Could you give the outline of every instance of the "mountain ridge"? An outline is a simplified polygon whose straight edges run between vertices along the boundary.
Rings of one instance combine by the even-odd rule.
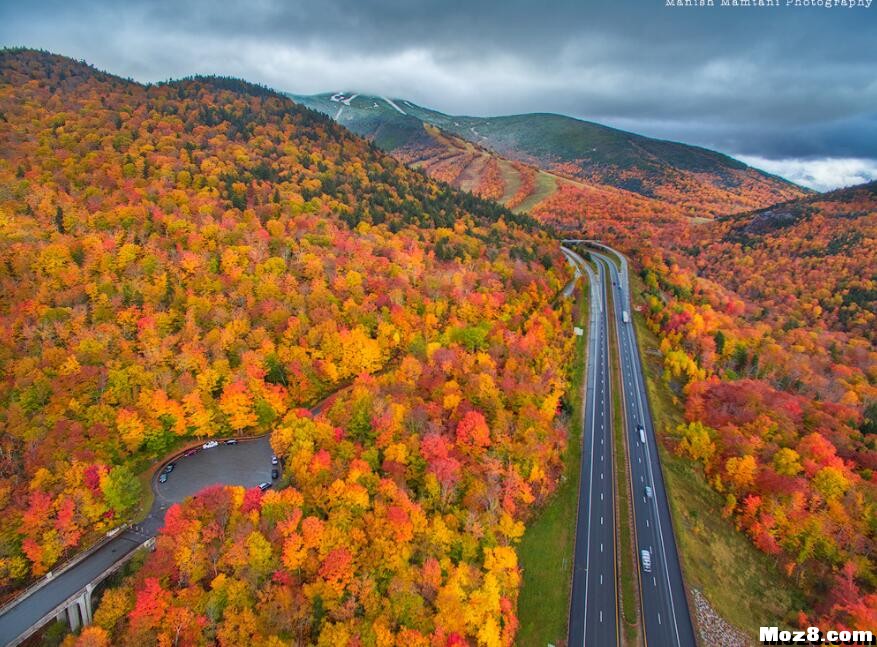
[[[312,95],[288,95],[295,101],[325,114],[409,164],[423,166],[428,173],[439,160],[447,166],[456,151],[427,127],[437,128],[442,136],[477,147],[482,158],[486,152],[508,162],[527,165],[536,171],[595,187],[628,191],[650,200],[657,200],[687,216],[712,217],[749,210],[814,193],[781,177],[764,172],[721,152],[673,141],[652,138],[594,122],[552,112],[538,112],[490,117],[478,117],[445,114],[404,99],[343,92]],[[457,186],[468,160],[457,156],[456,175],[439,177]],[[538,201],[529,201],[527,209],[535,207]]]

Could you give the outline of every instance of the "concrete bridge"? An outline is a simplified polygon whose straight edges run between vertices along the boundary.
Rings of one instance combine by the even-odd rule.
[[[139,529],[127,529],[107,539],[69,564],[60,573],[47,575],[22,595],[0,610],[0,638],[5,646],[19,645],[53,619],[67,623],[72,631],[92,623],[93,617],[92,594],[101,582],[128,562],[140,548],[153,548],[155,540]]]

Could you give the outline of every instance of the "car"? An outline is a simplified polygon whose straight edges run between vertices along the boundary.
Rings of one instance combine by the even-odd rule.
[[[211,440],[203,444],[202,447],[204,449],[208,449],[212,448],[217,447],[219,443],[215,440]]]
[[[645,496],[648,498],[652,498],[653,492],[652,494],[652,489],[650,486],[646,486],[644,489]]]
[[[276,480],[279,476],[279,470],[275,469],[272,469],[271,474],[271,476],[272,480]]]
[[[276,466],[279,463],[278,458],[276,455],[272,455],[271,462],[271,464]]]
[[[650,551],[645,549],[641,551],[641,559],[643,571],[647,573],[651,573],[651,558]]]
[[[164,473],[168,473],[172,472],[175,466],[175,463],[171,462],[166,465],[163,471]]]
[[[168,473],[164,472],[158,478],[159,483],[165,483],[168,479]]]
[[[226,446],[227,445],[234,445],[238,444],[238,440],[236,439],[229,439],[225,441]]]
[[[272,484],[269,482],[262,482],[258,486],[261,491],[264,491],[270,488]]]

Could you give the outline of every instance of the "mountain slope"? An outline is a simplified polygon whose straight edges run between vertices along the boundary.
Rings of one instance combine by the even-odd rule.
[[[470,159],[459,158],[461,164],[469,164],[474,157],[493,153],[501,159],[525,164],[544,172],[581,182],[586,186],[620,190],[677,207],[681,214],[696,217],[710,217],[756,208],[805,195],[810,192],[780,178],[759,171],[723,154],[698,147],[650,138],[561,115],[540,113],[486,118],[448,115],[403,100],[342,93],[292,97],[298,102],[329,115],[346,127],[373,140],[377,145],[409,163],[440,157],[448,158],[452,148],[463,150],[463,145],[447,142],[462,140],[471,144]]]
[[[872,344],[877,343],[877,181],[773,206],[759,211],[720,219],[718,239],[701,251],[708,277],[732,289],[745,298],[763,305],[767,319],[776,326],[836,329],[868,339]],[[795,310],[783,319],[776,319],[781,309],[772,304],[796,303]]]
[[[570,275],[555,240],[532,220],[424,177],[338,125],[274,92],[233,79],[197,78],[146,86],[106,74],[69,59],[29,50],[2,50],[0,65],[0,593],[7,595],[136,514],[151,465],[196,439],[269,434],[283,472],[272,491],[215,488],[167,512],[155,552],[116,596],[98,606],[95,644],[341,644],[354,635],[422,645],[487,636],[491,644],[512,644],[520,577],[514,548],[534,507],[551,495],[563,470],[564,425],[556,419],[572,349],[568,305],[552,303]],[[315,417],[303,408],[330,394],[336,399]]]

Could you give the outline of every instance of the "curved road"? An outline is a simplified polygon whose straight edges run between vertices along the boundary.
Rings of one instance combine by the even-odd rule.
[[[570,263],[588,273],[590,295],[584,433],[584,442],[580,470],[580,483],[568,639],[568,645],[591,645],[608,646],[617,645],[619,640],[616,559],[615,479],[613,453],[611,414],[611,383],[609,370],[608,317],[604,267],[598,263],[596,273],[583,258],[571,250],[562,248]]]
[[[609,271],[613,286],[613,299],[620,360],[622,389],[629,450],[629,467],[638,559],[642,550],[649,550],[651,557],[651,571],[646,573],[639,559],[641,607],[644,620],[646,645],[695,647],[696,643],[683,581],[667,496],[664,484],[644,378],[633,324],[623,322],[622,310],[632,314],[626,263],[622,264],[622,276],[613,258],[589,249],[591,256]],[[643,428],[644,443],[638,430],[640,424]],[[605,246],[600,246],[622,258],[618,253]],[[651,489],[652,497],[646,495],[647,485]]]
[[[235,445],[220,444],[217,448],[201,449],[194,455],[175,459],[176,466],[165,483],[157,483],[157,476],[153,476],[152,485],[156,496],[151,510],[145,521],[126,530],[40,588],[5,610],[0,617],[0,639],[4,645],[14,644],[50,612],[79,591],[125,556],[138,548],[148,539],[155,536],[162,525],[167,508],[210,485],[217,484],[238,485],[253,487],[264,481],[271,482],[271,449],[268,435],[256,439],[243,441]]]

